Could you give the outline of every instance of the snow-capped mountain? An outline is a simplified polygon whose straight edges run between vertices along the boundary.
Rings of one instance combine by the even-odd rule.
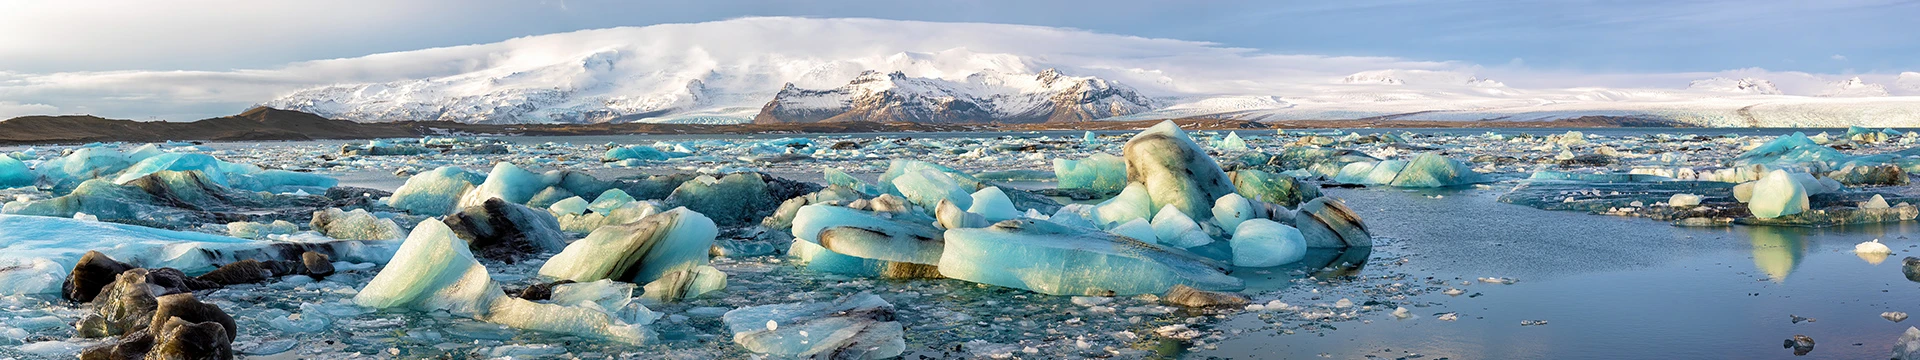
[[[1859,77],[1853,77],[1845,80],[1832,83],[1827,91],[1823,92],[1820,96],[1829,97],[1878,97],[1889,96],[1888,92],[1882,85],[1865,82]]]
[[[1749,77],[1738,79],[1733,79],[1725,77],[1716,77],[1708,79],[1696,80],[1690,83],[1687,89],[1717,92],[1743,94],[1776,95],[1782,94],[1778,87],[1771,81]]]
[[[1352,74],[1340,79],[1340,84],[1393,85],[1457,86],[1461,85],[1483,87],[1505,87],[1503,83],[1488,79],[1482,79],[1467,73],[1411,69],[1391,69],[1366,71]]]
[[[901,72],[865,72],[842,87],[820,90],[807,90],[788,84],[754,117],[757,123],[866,121],[926,123],[1088,121],[1143,112],[1155,108],[1156,102],[1127,86],[1094,77],[1070,77],[1054,69],[1048,69],[1038,74],[1006,74],[995,72],[983,72],[970,75],[963,81],[910,77]]]
[[[1660,119],[1709,126],[1913,126],[1920,118],[1920,74],[1841,76],[1745,69],[1706,74],[1581,76],[1390,58],[1271,54],[1198,42],[1144,38],[1038,26],[855,19],[745,18],[714,22],[603,29],[517,38],[497,43],[439,48],[292,64],[284,69],[233,75],[341,81],[282,91],[264,105],[359,121],[434,120],[499,123],[678,122],[689,123],[803,122],[824,121],[1007,122],[1118,120],[1207,117],[1259,120],[1546,120],[1597,115]],[[1525,84],[1519,87],[1488,79],[1486,73]],[[1700,79],[1680,88],[1674,79]]]

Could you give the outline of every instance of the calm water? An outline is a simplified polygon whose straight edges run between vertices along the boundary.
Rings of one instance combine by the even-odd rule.
[[[1369,313],[1360,321],[1333,323],[1337,329],[1284,335],[1256,312],[1244,312],[1202,327],[1247,332],[1189,353],[1174,345],[1164,354],[1175,357],[1281,358],[1556,359],[1748,359],[1797,358],[1780,343],[1796,334],[1810,336],[1819,343],[1806,359],[1882,359],[1903,330],[1920,323],[1894,323],[1878,317],[1884,311],[1903,311],[1920,315],[1920,284],[1904,279],[1899,259],[1920,254],[1920,226],[1913,222],[1818,229],[1759,227],[1684,228],[1646,219],[1547,211],[1495,201],[1514,185],[1499,183],[1473,189],[1416,191],[1393,189],[1325,189],[1357,210],[1382,245],[1372,253],[1375,264],[1358,272],[1362,277],[1401,274],[1413,275],[1408,284],[1440,279],[1473,295],[1447,296],[1436,291],[1403,299],[1390,299],[1391,294],[1354,299],[1407,305],[1416,318],[1399,321],[1383,312]],[[625,135],[621,136],[513,137],[504,140],[522,143],[627,144],[714,138],[776,138],[796,135]],[[1843,134],[1846,129],[1577,129],[1589,134],[1613,136],[1651,133],[1777,135],[1798,131]],[[1078,130],[1029,133],[920,133],[823,135],[830,137],[1078,137]],[[1558,134],[1568,129],[1394,129],[1362,132]],[[392,189],[405,180],[385,173],[344,174],[343,184]],[[1851,253],[1852,245],[1878,238],[1896,252],[1876,265]],[[1279,300],[1295,304],[1326,302],[1298,285],[1278,290]],[[1288,287],[1285,280],[1251,279],[1256,288]],[[1511,285],[1479,283],[1480,276],[1518,279]],[[1457,321],[1439,321],[1434,314],[1457,312]],[[818,174],[779,174],[816,182]],[[1247,130],[1240,135],[1270,135],[1272,130]],[[1522,320],[1545,320],[1547,325],[1521,326]],[[1814,318],[1811,322],[1792,323],[1790,315]],[[254,143],[222,143],[215,147],[247,147]],[[1387,267],[1377,265],[1402,259],[1404,263]],[[340,141],[312,142],[336,147]],[[1273,299],[1271,292],[1255,298]]]
[[[1884,311],[1920,312],[1920,285],[1903,278],[1899,258],[1914,255],[1920,228],[1911,222],[1887,225],[1816,229],[1758,227],[1684,228],[1644,219],[1545,211],[1496,201],[1510,186],[1495,185],[1490,188],[1446,191],[1358,190],[1329,189],[1329,194],[1343,198],[1364,217],[1376,236],[1393,239],[1380,253],[1409,260],[1400,271],[1450,280],[1454,284],[1482,277],[1517,278],[1513,285],[1476,284],[1460,287],[1479,297],[1432,294],[1421,297],[1444,305],[1410,309],[1421,317],[1402,321],[1383,314],[1372,317],[1372,323],[1344,323],[1336,330],[1315,334],[1255,333],[1227,341],[1214,350],[1184,355],[1247,358],[1310,358],[1323,353],[1338,360],[1374,356],[1391,359],[1417,354],[1426,359],[1622,359],[1627,358],[1716,359],[1794,358],[1781,341],[1801,333],[1818,341],[1814,351],[1803,358],[1832,359],[1884,359],[1902,331],[1913,323],[1896,324],[1878,317]],[[1851,253],[1852,245],[1877,238],[1896,251],[1886,262],[1875,265]],[[1254,314],[1240,314],[1220,326],[1253,330],[1265,326]],[[1458,311],[1458,321],[1438,321],[1431,314]],[[1522,320],[1547,320],[1547,326],[1520,326]],[[1813,322],[1792,323],[1790,314],[1813,318]],[[1280,300],[1303,304],[1301,297],[1283,295]]]

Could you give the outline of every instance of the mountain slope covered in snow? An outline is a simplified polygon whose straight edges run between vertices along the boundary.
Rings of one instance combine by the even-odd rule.
[[[1195,42],[1143,38],[1037,26],[854,19],[747,18],[715,22],[604,29],[526,37],[496,43],[420,50],[300,64],[281,71],[326,68],[367,80],[305,87],[287,92],[262,104],[356,121],[438,120],[480,123],[697,123],[895,121],[936,123],[1080,121],[1204,117],[1270,120],[1364,119],[1445,120],[1544,120],[1598,115],[1672,120],[1708,126],[1920,126],[1920,73],[1847,76],[1752,71],[1648,76],[1651,85],[1599,86],[1568,80],[1547,83],[1519,74],[1528,86],[1514,86],[1481,74],[1489,70],[1474,65],[1381,58],[1274,55]]]

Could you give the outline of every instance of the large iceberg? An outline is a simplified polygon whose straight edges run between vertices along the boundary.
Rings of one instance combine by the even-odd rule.
[[[1164,121],[1137,134],[1123,148],[1129,182],[1143,185],[1152,202],[1152,209],[1170,205],[1196,221],[1211,218],[1210,208],[1215,199],[1234,192],[1234,186],[1216,162],[1172,121]]]
[[[443,311],[518,328],[592,336],[634,344],[643,343],[653,335],[642,324],[633,324],[617,315],[620,310],[582,304],[544,304],[507,296],[491,278],[487,269],[476,261],[464,242],[455,237],[451,229],[437,221],[429,220],[418,225],[394,255],[393,260],[353,297],[356,304],[374,308],[425,311]]]
[[[648,216],[630,224],[610,225],[595,230],[585,238],[574,242],[546,262],[539,271],[540,275],[559,279],[583,282],[611,279],[639,284],[649,283],[670,272],[688,269],[708,264],[708,255],[718,231],[713,221],[700,213],[683,208],[676,208],[668,211]]]
[[[406,210],[414,214],[434,216],[447,214],[454,211],[461,195],[467,192],[485,180],[485,176],[456,167],[446,166],[412,176],[391,195],[387,201],[389,206]]]
[[[798,257],[812,270],[850,275],[895,278],[939,277],[934,265],[945,247],[943,233],[929,225],[932,219],[907,213],[879,213],[828,204],[805,205],[799,210],[792,224],[793,241],[789,252]],[[828,243],[861,256],[838,253],[821,244]],[[832,241],[825,240],[828,235],[833,237]]]
[[[497,163],[481,184],[461,196],[457,206],[461,208],[482,205],[488,198],[500,198],[506,201],[517,204],[524,204],[550,185],[542,175],[533,173],[511,163],[503,162]]]
[[[1808,191],[1805,186],[1788,173],[1782,170],[1774,170],[1753,184],[1749,209],[1754,216],[1764,219],[1769,219],[1801,213],[1809,209]]]
[[[1110,296],[1164,293],[1175,285],[1187,285],[1198,289],[1218,291],[1238,291],[1244,287],[1242,280],[1226,275],[1226,268],[1212,260],[1186,251],[1149,243],[1104,232],[1072,228],[1044,221],[1023,219],[1003,221],[987,228],[948,230],[945,235],[946,246],[938,265],[941,274],[947,277],[1056,295]]]

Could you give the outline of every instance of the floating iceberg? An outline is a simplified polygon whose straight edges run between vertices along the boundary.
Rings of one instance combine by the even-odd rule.
[[[1748,207],[1754,216],[1764,219],[1769,219],[1801,213],[1809,209],[1808,192],[1804,186],[1785,171],[1776,170],[1754,183],[1752,190],[1752,197]]]
[[[390,240],[403,238],[405,235],[397,224],[391,219],[378,218],[364,209],[357,209],[350,211],[343,211],[337,208],[331,208],[314,212],[310,225],[312,229],[334,239],[357,240]]]
[[[1256,169],[1243,169],[1228,173],[1235,187],[1237,194],[1246,198],[1289,207],[1293,207],[1322,195],[1317,186],[1304,183],[1291,176],[1280,174],[1274,174]]]
[[[592,336],[634,344],[643,343],[653,335],[641,324],[630,324],[606,309],[595,306],[544,304],[507,296],[491,278],[487,269],[476,261],[464,242],[455,237],[452,230],[437,221],[427,220],[416,226],[388,264],[354,298],[354,302],[363,306],[382,309],[403,309],[421,311],[443,311],[518,328]]]
[[[707,176],[703,176],[687,181],[672,191],[665,201],[668,206],[682,206],[711,218],[713,222],[725,226],[735,226],[755,222],[769,215],[784,198],[776,198],[770,194],[770,184],[757,173],[735,173],[716,179]]]
[[[1003,220],[1018,218],[1023,215],[1008,197],[999,187],[990,186],[981,189],[970,195],[972,203],[967,212],[978,214],[990,222],[995,222]]]
[[[1060,189],[1084,189],[1103,194],[1117,193],[1126,186],[1127,180],[1126,163],[1122,158],[1102,153],[1096,153],[1082,160],[1053,159],[1053,170]]]
[[[1306,239],[1298,229],[1264,219],[1252,219],[1239,224],[1234,236],[1229,242],[1232,248],[1232,262],[1235,266],[1248,267],[1272,267],[1297,262],[1304,258],[1307,251]]]
[[[1192,219],[1205,220],[1211,217],[1210,208],[1215,199],[1234,192],[1233,185],[1215,161],[1172,121],[1164,121],[1137,134],[1123,148],[1129,182],[1143,185],[1152,202],[1150,208],[1158,208],[1171,205]]]
[[[585,282],[607,279],[643,284],[657,280],[664,274],[708,264],[708,255],[718,231],[713,221],[700,213],[683,208],[676,208],[668,211],[648,216],[635,223],[605,226],[595,230],[585,238],[568,245],[563,251],[549,259],[539,270],[540,275],[559,279]]]
[[[721,318],[733,335],[733,341],[751,351],[783,357],[834,359],[883,359],[899,356],[905,351],[904,328],[895,318],[893,306],[877,296],[862,292],[830,302],[781,304],[744,307],[727,312]]]
[[[497,198],[488,200],[481,206],[469,207],[445,218],[444,223],[482,257],[505,261],[511,263],[531,254],[554,252],[563,249],[568,238],[562,231],[559,221],[548,212],[506,202]]]
[[[33,173],[25,163],[4,154],[0,154],[0,189],[16,187],[33,186],[38,181],[38,176]]]
[[[485,180],[485,176],[456,167],[446,166],[412,176],[389,197],[388,205],[392,207],[402,209],[414,214],[434,216],[448,214],[454,211],[461,196]]]
[[[1387,184],[1391,186],[1418,188],[1443,187],[1477,183],[1486,181],[1484,176],[1472,170],[1469,166],[1449,158],[1433,153],[1422,153],[1407,162],[1405,167]]]
[[[828,204],[803,206],[793,222],[792,231],[795,239],[790,250],[813,270],[852,275],[897,278],[927,277],[938,274],[931,264],[936,264],[944,247],[944,235],[940,230],[928,225],[931,220],[909,214],[893,214],[887,215]],[[829,244],[860,255],[844,254],[830,249],[822,244]],[[894,216],[916,219],[922,221],[904,221]],[[827,240],[828,234],[834,238]]]
[[[1164,293],[1175,285],[1182,284],[1205,290],[1236,291],[1244,287],[1241,280],[1225,274],[1226,269],[1212,260],[1181,250],[1148,243],[1103,232],[1070,228],[1048,222],[1024,219],[1003,221],[987,228],[948,230],[945,234],[946,247],[938,264],[939,273],[947,277],[1056,295],[1111,296]]]
[[[455,209],[482,205],[487,199],[498,198],[516,204],[524,204],[532,200],[535,195],[550,186],[540,174],[536,174],[506,162],[497,163],[481,184],[462,195]]]

